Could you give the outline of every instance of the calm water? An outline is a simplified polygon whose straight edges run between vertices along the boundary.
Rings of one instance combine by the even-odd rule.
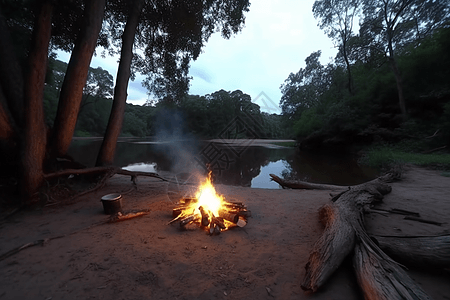
[[[372,179],[377,176],[378,170],[358,165],[356,157],[339,155],[335,156],[299,151],[294,148],[270,148],[259,146],[245,145],[241,147],[232,147],[222,144],[203,142],[183,141],[159,143],[146,140],[130,139],[119,142],[116,149],[115,165],[131,170],[157,172],[163,175],[172,174],[190,173],[197,169],[206,172],[205,166],[208,162],[213,171],[215,182],[231,185],[249,186],[255,188],[279,188],[278,184],[270,180],[269,174],[274,174],[284,178],[304,180],[316,183],[324,183],[342,185],[355,185]],[[88,166],[94,166],[97,154],[101,144],[101,140],[73,140],[69,152],[74,159]]]

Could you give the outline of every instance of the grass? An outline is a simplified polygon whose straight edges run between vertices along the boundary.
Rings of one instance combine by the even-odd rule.
[[[441,175],[450,177],[450,154],[426,154],[405,152],[388,147],[381,147],[369,149],[364,155],[361,160],[361,163],[374,167],[387,169],[394,165],[402,165],[408,163],[424,167],[443,170],[445,171]]]

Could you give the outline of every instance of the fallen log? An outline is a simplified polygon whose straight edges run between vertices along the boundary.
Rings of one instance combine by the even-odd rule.
[[[269,174],[272,180],[276,182],[284,188],[287,187],[287,188],[298,189],[309,189],[330,190],[340,190],[347,189],[347,187],[335,185],[321,184],[311,183],[303,181],[281,179],[281,178],[273,174]]]
[[[335,202],[322,206],[319,211],[319,217],[321,221],[325,226],[323,234],[314,245],[310,255],[309,260],[305,267],[306,273],[301,287],[305,290],[310,290],[314,292],[323,285],[326,280],[333,274],[348,254],[354,249],[356,237],[356,229],[362,221],[363,211],[364,207],[382,199],[383,195],[391,192],[391,187],[384,183],[391,177],[386,176],[354,187],[342,194]]]
[[[423,289],[409,277],[405,271],[396,263],[388,257],[375,245],[371,245],[368,238],[362,237],[356,244],[353,259],[353,264],[355,269],[357,280],[362,290],[366,300],[380,300],[403,299],[411,299],[418,300],[431,299]]]
[[[409,266],[434,269],[450,268],[450,234],[434,236],[372,236],[383,251],[390,256],[401,263]]]
[[[423,219],[419,217],[409,216],[405,216],[404,219],[407,220],[411,220],[423,223],[431,224],[434,225],[441,226],[443,223],[431,220]]]
[[[366,299],[431,299],[406,273],[399,265],[380,249],[375,242],[370,239],[365,230],[363,216],[366,209],[373,203],[382,200],[383,196],[391,191],[391,187],[385,183],[399,177],[394,172],[378,178],[367,183],[355,186],[340,195],[335,202],[322,206],[319,211],[319,217],[325,228],[323,234],[314,245],[307,264],[305,277],[301,286],[305,290],[317,291],[339,266],[347,255],[354,251],[353,262],[358,281]]]

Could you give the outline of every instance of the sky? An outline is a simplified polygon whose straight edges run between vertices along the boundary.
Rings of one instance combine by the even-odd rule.
[[[300,68],[305,68],[305,59],[313,52],[321,49],[322,55],[320,60],[323,65],[331,62],[337,52],[331,40],[317,25],[317,20],[313,18],[312,8],[314,0],[256,0],[251,3],[250,10],[246,15],[245,27],[237,34],[226,40],[218,33],[213,34],[203,48],[202,52],[196,61],[191,62],[189,74],[192,78],[189,94],[194,95],[204,95],[213,93],[220,90],[231,91],[239,90],[251,96],[253,102],[261,106],[261,110],[271,113],[280,113],[279,104],[281,97],[280,87],[290,74],[298,72]],[[144,77],[138,74],[135,81],[129,81],[127,102],[137,105],[143,105],[149,97],[146,89],[140,84]],[[107,70],[115,79],[118,66],[118,57],[110,57],[102,58],[98,55],[92,58],[91,67],[95,68],[99,66]],[[69,53],[58,52],[58,58],[66,62],[70,59]]]

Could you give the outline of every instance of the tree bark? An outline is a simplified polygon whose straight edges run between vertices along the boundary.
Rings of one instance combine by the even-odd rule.
[[[406,107],[403,90],[403,82],[402,77],[398,68],[397,62],[396,61],[394,57],[390,57],[389,59],[391,68],[393,71],[396,81],[398,95],[399,103],[400,110],[403,118],[405,121],[407,118],[407,114]]]
[[[423,289],[409,277],[405,271],[401,267],[375,246],[369,244],[370,239],[365,237],[356,244],[353,259],[353,263],[356,273],[357,279],[366,300],[376,300],[409,299],[420,300],[431,299]]]
[[[17,135],[14,129],[13,124],[14,124],[8,109],[5,97],[1,85],[0,86],[0,139],[7,141],[7,143],[12,143],[13,138]]]
[[[393,258],[402,263],[409,266],[416,267],[434,269],[450,268],[450,234],[445,235],[435,236],[419,236],[415,237],[401,236],[397,237],[393,236],[374,236],[380,248]]]
[[[364,208],[376,201],[381,201],[384,195],[391,191],[391,187],[385,184],[397,176],[393,174],[388,174],[370,182],[353,187],[348,191],[344,193],[333,203],[322,207],[319,212],[319,216],[325,227],[324,233],[314,245],[307,264],[305,277],[301,286],[305,290],[317,291],[339,266],[347,255],[354,251],[353,262],[359,285],[363,291],[365,299],[431,299],[428,295],[411,279],[401,267],[381,250],[374,241],[370,239],[365,230],[363,216]]]
[[[18,127],[22,127],[23,123],[24,97],[23,93],[24,89],[24,79],[21,67],[18,59],[16,56],[7,25],[2,14],[0,12],[0,39],[2,42],[0,49],[0,71],[0,86],[2,87],[5,99],[7,104],[4,108],[7,106],[10,113],[14,121]]]
[[[47,142],[43,103],[43,93],[47,64],[49,43],[51,36],[51,32],[53,5],[51,1],[45,1],[42,5],[40,11],[37,16],[33,34],[29,57],[29,67],[25,89],[25,115],[24,138],[22,146],[23,157],[22,162],[21,191],[23,200],[30,201],[38,190],[42,183],[44,178],[43,167]]]
[[[143,0],[135,0],[131,7],[129,15],[123,32],[122,41],[121,56],[118,69],[112,109],[105,134],[97,159],[96,165],[99,166],[111,165],[113,164],[117,140],[120,134],[122,127],[125,108],[126,104],[128,83],[130,76],[131,65],[133,54],[132,52],[136,30],[139,23],[140,15],[144,2]]]
[[[57,113],[54,125],[54,130],[51,142],[51,152],[57,156],[61,156],[65,155],[70,145],[75,128],[85,85],[92,56],[96,47],[99,34],[101,29],[105,6],[105,0],[93,0],[89,1],[85,1],[84,20],[84,25],[74,47],[68,66],[61,90]]]
[[[353,187],[348,191],[342,194],[334,203],[325,205],[319,210],[319,216],[325,227],[323,234],[314,245],[310,255],[309,260],[305,267],[306,271],[305,277],[302,284],[302,289],[315,291],[322,286],[325,282],[336,270],[348,254],[354,249],[356,238],[357,230],[362,222],[362,213],[363,207],[377,201],[381,201],[384,194],[391,192],[391,187],[384,183],[390,179],[389,174],[372,181]]]

